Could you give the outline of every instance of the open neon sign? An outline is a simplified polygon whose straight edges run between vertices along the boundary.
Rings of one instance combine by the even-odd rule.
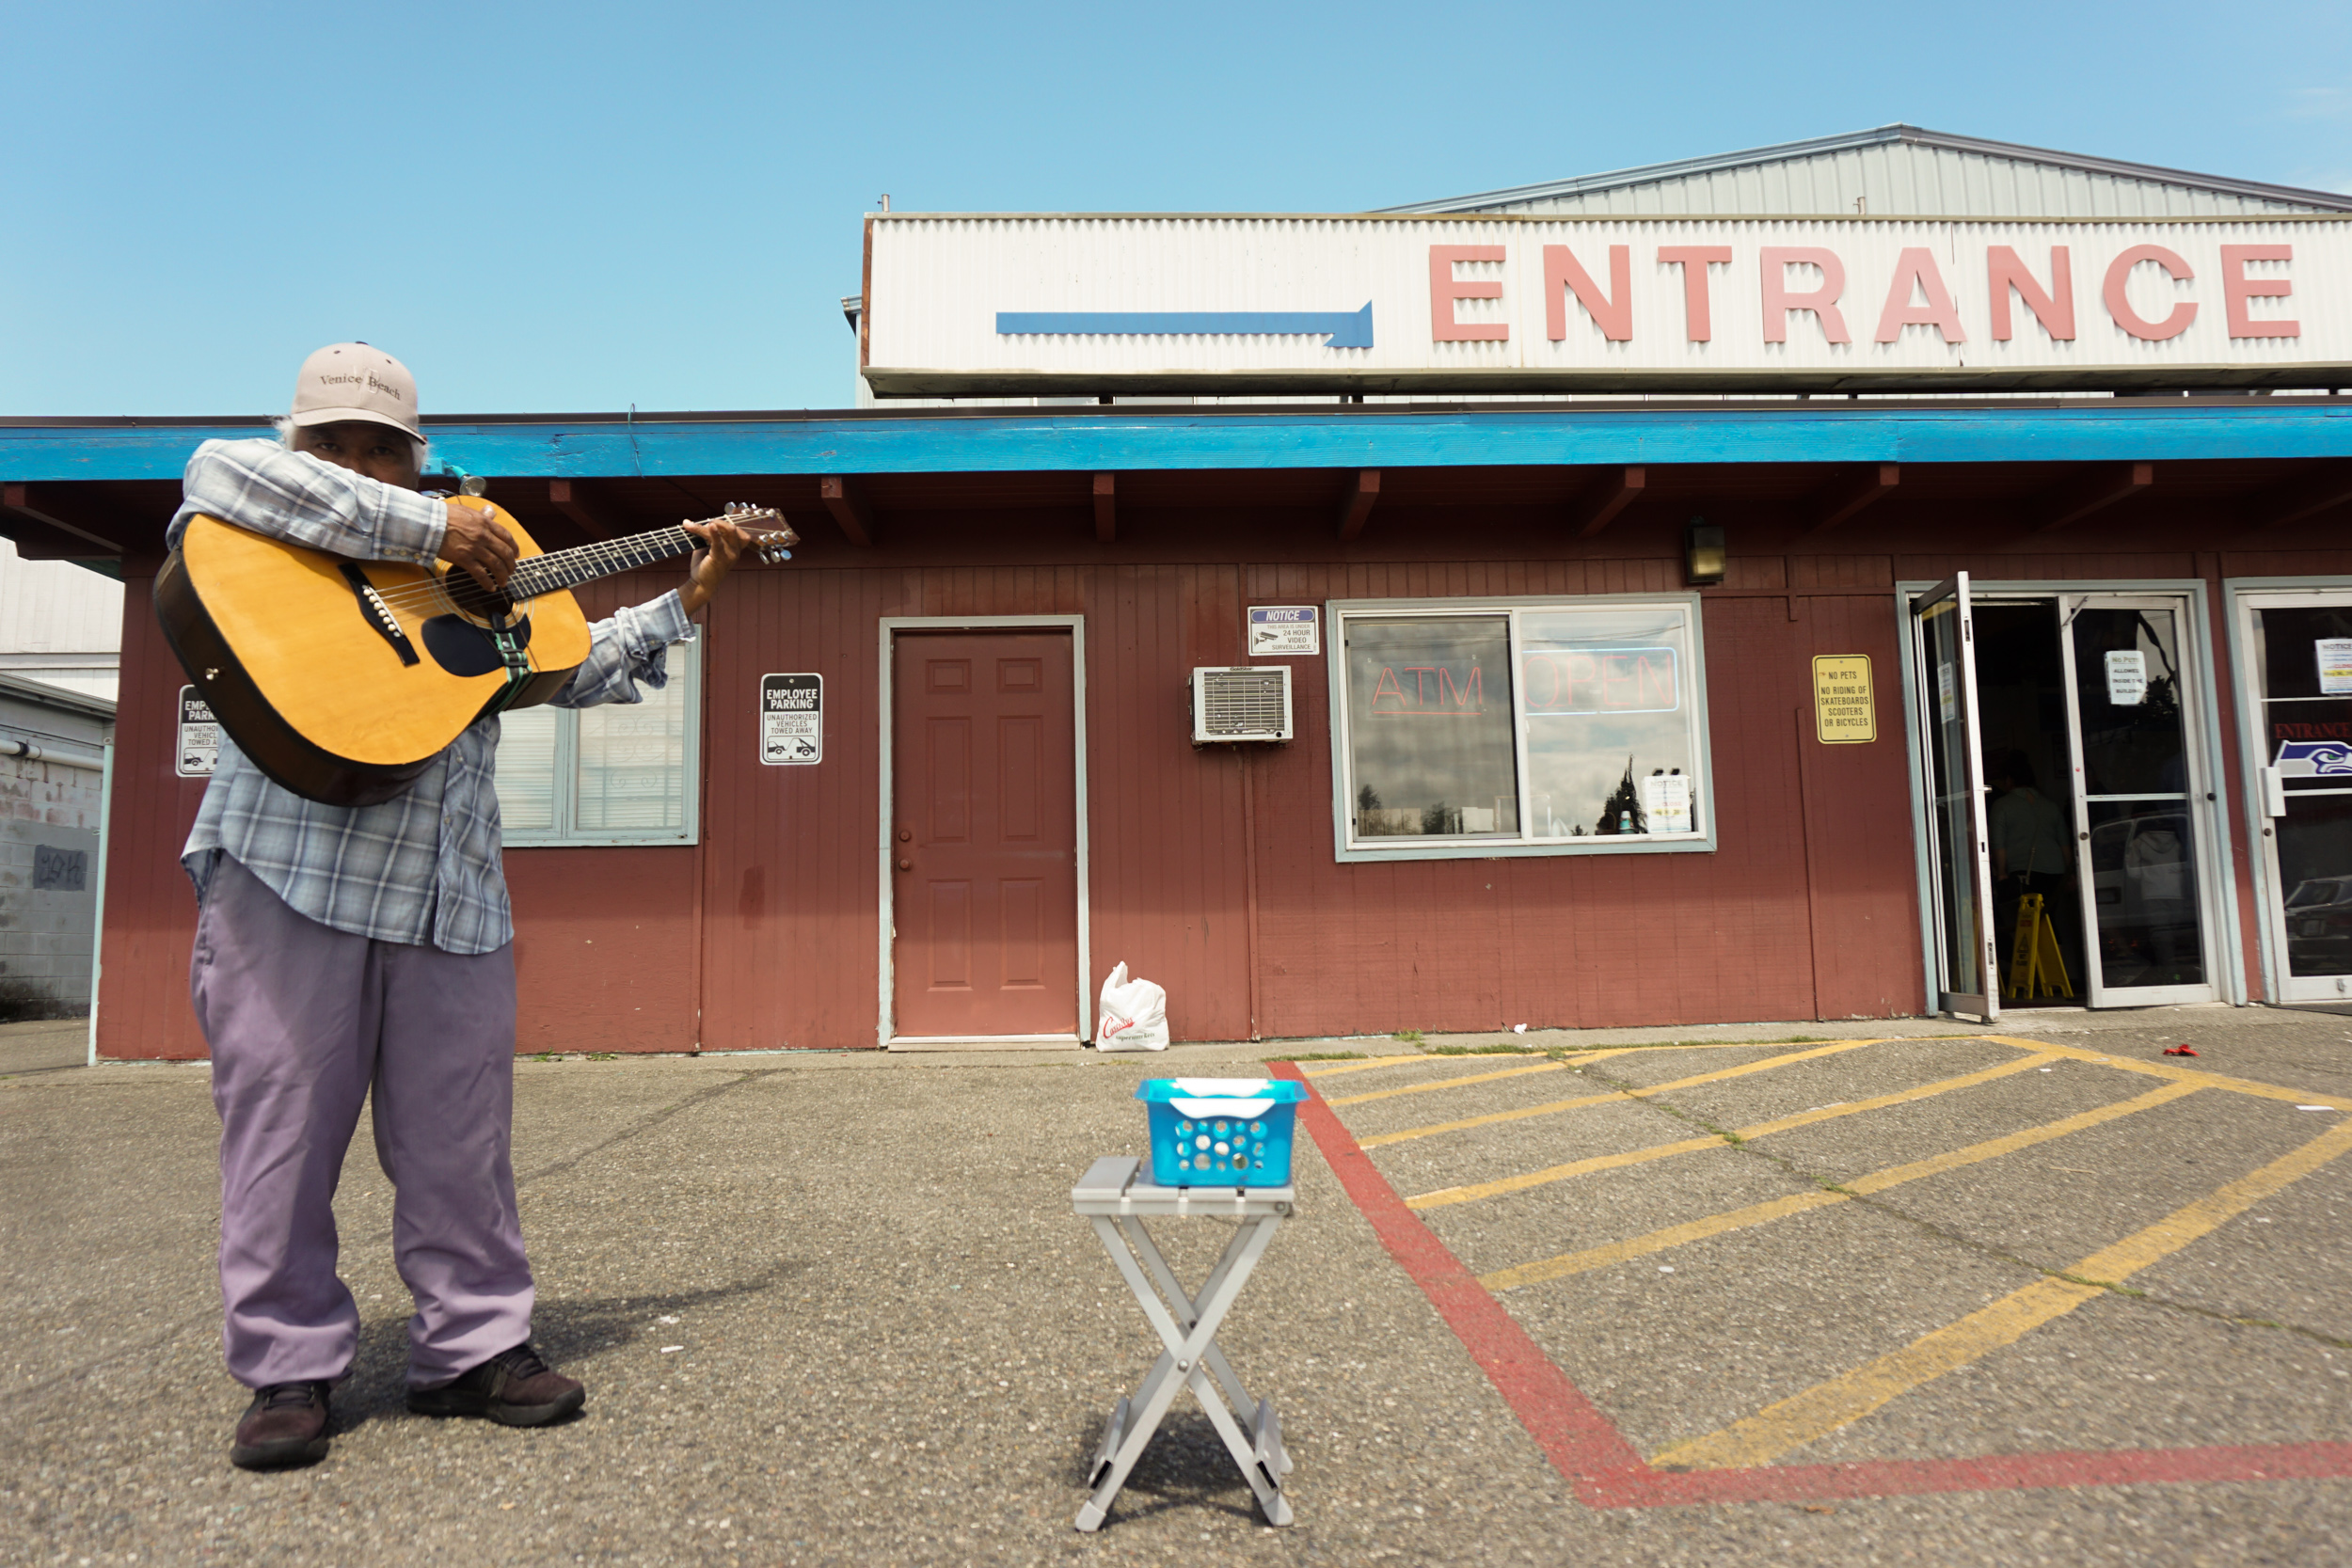
[[[1530,652],[1523,657],[1522,673],[1527,712],[1530,716],[1584,716],[1604,714],[1668,712],[1679,710],[1678,654],[1673,646],[1658,646]]]

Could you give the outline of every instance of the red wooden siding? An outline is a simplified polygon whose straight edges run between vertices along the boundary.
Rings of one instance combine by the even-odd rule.
[[[872,1047],[880,1016],[880,621],[883,616],[1084,616],[1091,987],[1118,961],[1168,987],[1173,1030],[1183,1039],[1889,1015],[1917,1011],[1925,990],[1893,583],[1966,569],[1985,580],[2102,580],[2333,573],[2348,557],[2315,544],[2224,555],[2154,546],[2125,524],[2052,547],[1974,550],[1938,527],[1856,529],[1875,549],[1733,556],[1731,579],[1703,605],[1717,852],[1339,864],[1334,861],[1326,660],[1293,659],[1299,739],[1286,747],[1192,748],[1184,679],[1193,665],[1242,663],[1246,606],[1360,598],[1681,592],[1677,519],[1628,516],[1604,540],[1615,556],[1568,559],[1551,515],[1493,508],[1471,528],[1438,505],[1377,511],[1366,539],[1343,550],[1295,507],[1192,510],[1121,509],[1118,543],[1097,546],[1089,515],[1011,504],[988,513],[900,513],[878,550],[850,549],[818,520],[800,563],[731,579],[706,627],[702,843],[694,847],[514,851],[507,861],[518,917],[523,1049],[673,1050]],[[201,787],[170,775],[171,704],[180,681],[135,575],[129,584],[100,1045],[106,1056],[194,1056],[202,1051],[183,998],[194,906],[175,860]],[[757,765],[756,683],[770,672],[820,672],[826,679],[825,762],[811,768]],[[1827,748],[1813,740],[1809,659],[1819,652],[1871,656],[1880,739]],[[649,573],[583,594],[592,614],[660,592],[674,575]],[[2249,849],[2231,807],[2249,968],[2254,945]],[[2224,728],[2223,777],[2238,790],[2235,734]],[[2230,675],[2219,625],[2214,640],[2227,724]],[[1487,559],[1428,560],[1433,547]]]

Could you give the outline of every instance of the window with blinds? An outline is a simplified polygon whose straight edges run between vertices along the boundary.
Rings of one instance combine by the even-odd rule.
[[[540,706],[502,715],[496,777],[504,843],[509,847],[694,843],[697,832],[695,806],[699,791],[699,642],[675,644],[668,650],[669,685],[637,704],[612,704],[577,710]]]

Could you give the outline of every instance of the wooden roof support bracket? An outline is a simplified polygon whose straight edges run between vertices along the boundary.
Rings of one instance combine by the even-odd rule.
[[[1801,523],[1796,538],[1804,538],[1837,526],[1852,518],[1898,487],[1901,479],[1899,464],[1884,463],[1865,466],[1861,470],[1835,481],[1807,504],[1814,515],[1811,521]]]
[[[82,541],[96,548],[77,551],[80,556],[119,556],[124,553],[122,545],[71,519],[57,515],[57,502],[36,487],[19,483],[0,486],[0,507],[66,536],[71,541]],[[70,502],[66,510],[74,511]],[[70,543],[63,547],[72,550]]]
[[[1096,540],[1101,543],[1108,544],[1116,541],[1116,474],[1107,472],[1094,474],[1092,480],[1092,499]]]
[[[2103,465],[2045,493],[2028,531],[2043,532],[2065,527],[2118,502],[2144,493],[2153,483],[2153,463],[2142,461],[2117,465]]]
[[[2245,514],[2246,526],[2254,530],[2280,527],[2304,520],[2352,499],[2352,462],[2332,462],[2306,474],[2263,490],[2250,499]]]
[[[880,533],[865,496],[848,476],[828,475],[819,477],[819,498],[852,545],[869,547],[876,544]]]
[[[1338,515],[1337,537],[1342,542],[1351,542],[1360,535],[1379,495],[1382,471],[1375,467],[1358,470],[1353,486],[1342,501]]]
[[[580,496],[575,483],[566,479],[552,479],[548,482],[549,503],[595,541],[610,541],[619,533],[603,515]]]
[[[1619,469],[1604,469],[1597,481],[1580,494],[1572,503],[1569,520],[1576,538],[1591,538],[1604,530],[1613,518],[1641,497],[1646,483],[1646,467],[1631,465]]]

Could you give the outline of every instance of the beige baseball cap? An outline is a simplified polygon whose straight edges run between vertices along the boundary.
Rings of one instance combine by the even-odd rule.
[[[419,442],[424,439],[418,422],[418,400],[414,377],[399,360],[363,342],[343,342],[321,348],[309,356],[299,370],[289,422],[299,428],[353,420],[374,422],[396,427]]]

